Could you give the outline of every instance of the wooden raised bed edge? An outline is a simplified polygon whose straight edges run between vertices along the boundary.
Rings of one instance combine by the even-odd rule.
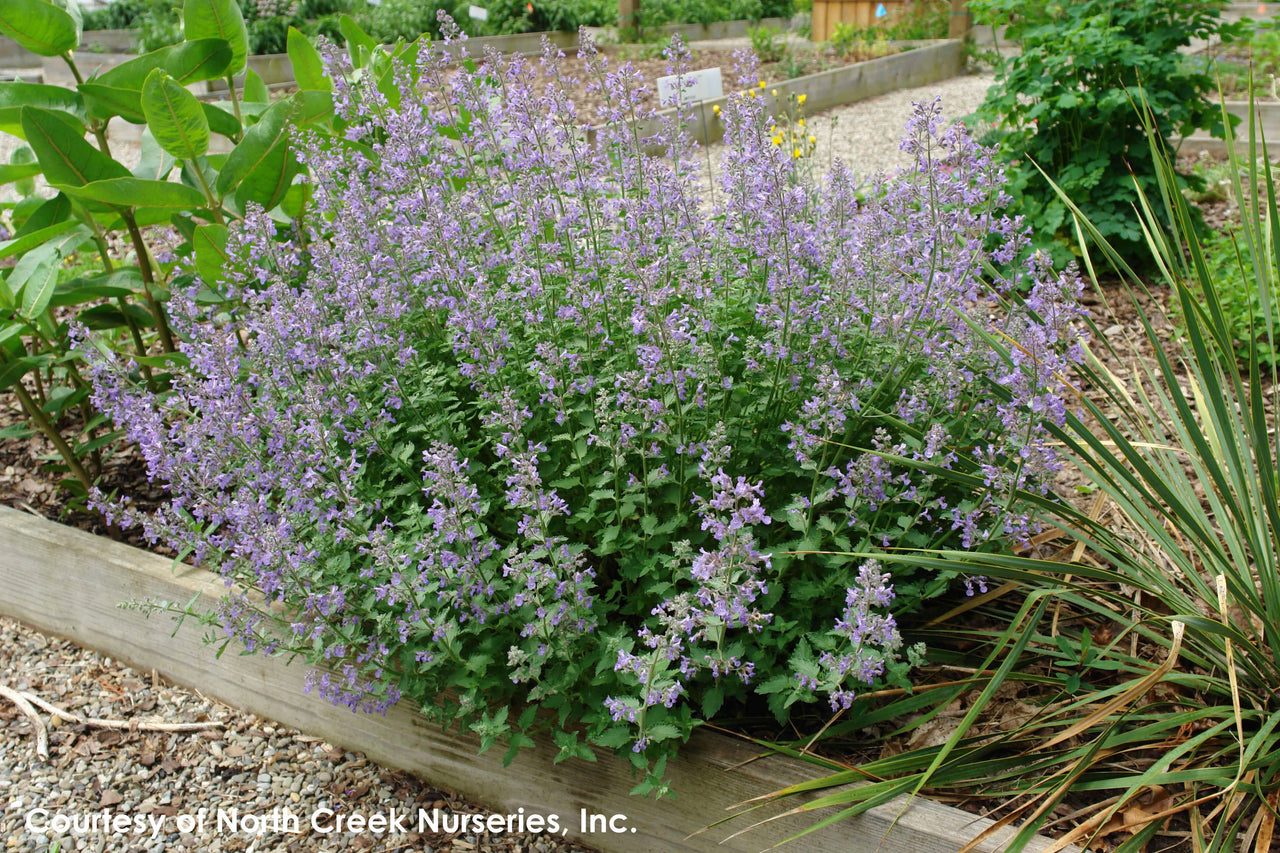
[[[911,42],[911,50],[773,84],[761,93],[766,98],[774,116],[784,114],[793,96],[805,95],[804,110],[809,115],[833,107],[845,105],[905,88],[924,86],[959,74],[963,66],[964,52],[962,39]],[[704,145],[723,139],[724,126],[721,119],[715,115],[714,106],[726,104],[726,97],[700,102],[686,108],[686,132]],[[652,136],[659,130],[656,119],[639,122],[640,137]],[[594,140],[594,127],[587,138]],[[661,114],[668,115],[674,111],[669,108]]]
[[[718,840],[747,825],[745,821],[686,838],[724,815],[727,806],[819,774],[814,766],[778,756],[752,761],[759,752],[749,744],[700,730],[667,767],[676,799],[644,799],[628,795],[636,782],[626,764],[602,750],[596,762],[551,762],[558,751],[546,737],[503,769],[498,747],[478,757],[476,739],[468,733],[444,732],[403,702],[385,716],[354,714],[303,691],[304,663],[228,652],[218,659],[203,641],[203,628],[190,623],[175,631],[173,619],[119,608],[123,602],[153,599],[185,603],[194,596],[217,597],[226,590],[216,575],[19,511],[0,508],[0,613],[201,691],[206,695],[360,752],[384,765],[411,772],[498,811],[559,814],[572,836],[610,853],[757,851],[807,826],[812,820],[790,818],[719,845]],[[924,799],[900,799],[785,847],[798,853],[953,853],[992,822]],[[583,834],[576,831],[579,811],[625,815],[632,833]],[[1007,827],[975,848],[986,853],[1004,850],[1013,833]],[[1038,838],[1029,849],[1042,851],[1050,842]]]
[[[465,42],[441,46],[453,57],[457,57],[464,45],[472,57],[481,55],[486,48],[492,48],[502,53],[529,56],[541,55],[542,39],[545,35],[555,46],[565,51],[577,50],[580,36],[576,32],[554,31],[468,38]],[[661,36],[668,37],[678,33],[688,41],[738,37],[744,35],[753,24],[748,21],[731,21],[704,25],[673,24],[658,28],[656,32]],[[272,54],[249,57],[249,64],[267,84],[293,81],[292,68],[286,54]],[[783,29],[789,28],[790,20],[785,18],[766,18],[758,25]],[[600,41],[614,37],[615,31],[610,28],[586,28]],[[226,85],[224,80],[208,81],[209,91],[225,90]]]
[[[1280,101],[1254,101],[1259,139],[1265,138],[1273,147],[1280,138]],[[1208,136],[1207,131],[1200,131],[1188,137],[1171,139],[1171,143],[1180,154],[1191,154],[1202,150],[1217,156],[1225,156],[1227,152],[1225,140]],[[1241,118],[1241,123],[1236,129],[1236,151],[1243,157],[1247,156],[1249,107],[1248,101],[1238,101],[1228,100],[1225,105],[1228,112]]]

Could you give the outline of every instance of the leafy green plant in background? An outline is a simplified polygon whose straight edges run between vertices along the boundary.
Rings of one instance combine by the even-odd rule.
[[[1272,371],[1280,361],[1280,355],[1273,347],[1268,331],[1276,326],[1279,308],[1268,296],[1277,290],[1277,282],[1273,279],[1268,288],[1260,288],[1255,280],[1254,247],[1243,241],[1235,229],[1209,233],[1202,246],[1206,265],[1216,284],[1222,314],[1238,357],[1245,360],[1255,356],[1264,368]],[[1269,256],[1272,252],[1270,245],[1271,233],[1267,228],[1262,249]],[[1185,319],[1179,310],[1174,312],[1181,328]],[[1276,269],[1269,268],[1274,276]]]
[[[129,348],[149,386],[159,388],[174,361],[177,342],[164,308],[179,260],[185,269],[198,268],[208,283],[218,282],[228,221],[240,218],[249,204],[261,205],[286,222],[305,207],[305,187],[293,183],[300,170],[292,141],[295,128],[303,125],[334,130],[332,106],[315,48],[299,37],[288,44],[302,91],[273,105],[258,75],[248,71],[243,99],[232,89],[229,101],[211,103],[197,99],[186,87],[206,80],[230,79],[245,69],[248,40],[238,7],[230,0],[187,0],[181,14],[187,40],[138,57],[85,80],[72,57],[82,34],[76,15],[43,0],[0,0],[0,30],[37,54],[64,58],[78,83],[74,89],[18,82],[0,83],[0,131],[21,137],[27,143],[0,174],[26,197],[9,209],[10,239],[0,245],[0,259],[17,258],[0,280],[0,386],[17,395],[28,425],[12,432],[40,432],[55,446],[74,493],[84,497],[102,468],[102,452],[115,438],[111,426],[94,408],[70,345],[72,322],[104,334],[103,346]],[[131,170],[114,158],[106,123],[114,117],[143,126],[141,162]],[[383,86],[389,54],[358,53]],[[42,176],[54,194],[48,198],[34,195],[36,176]],[[224,138],[230,152],[211,154],[212,140]]]
[[[841,56],[868,56],[875,57],[887,55],[895,50],[886,31],[878,28],[863,28],[841,22],[836,22],[828,43],[835,52]]]
[[[984,600],[942,615],[928,633],[936,658],[973,675],[936,674],[933,685],[918,679],[914,693],[879,706],[868,698],[853,707],[845,732],[870,724],[907,720],[896,734],[922,728],[949,707],[967,708],[945,741],[774,793],[761,801],[818,793],[795,811],[839,810],[812,825],[809,832],[899,795],[919,792],[1004,799],[995,828],[1014,826],[1017,836],[1005,849],[1018,852],[1041,828],[1056,828],[1061,840],[1089,847],[1123,828],[1116,853],[1137,853],[1181,841],[1204,853],[1272,850],[1280,789],[1280,483],[1280,442],[1274,426],[1280,391],[1265,380],[1265,362],[1254,348],[1238,356],[1219,267],[1209,261],[1159,133],[1148,115],[1146,127],[1156,195],[1135,190],[1141,212],[1136,220],[1156,269],[1184,318],[1185,337],[1170,346],[1134,299],[1143,332],[1121,352],[1103,335],[1084,371],[1083,413],[1055,432],[1096,492],[1085,509],[1063,500],[1028,496],[1068,540],[1056,560],[1023,555],[897,554],[910,565],[958,566],[1004,583]],[[1229,143],[1235,194],[1247,200],[1238,237],[1244,274],[1265,306],[1275,305],[1280,246],[1275,179],[1251,128],[1245,161]],[[1086,234],[1136,295],[1145,285],[1122,253],[1062,194]],[[1270,310],[1255,331],[1273,353],[1279,329]],[[1074,827],[1052,817],[1068,796]],[[1263,191],[1242,193],[1240,173]]]
[[[1201,127],[1221,136],[1222,123],[1208,96],[1215,83],[1203,65],[1188,62],[1177,49],[1215,34],[1231,39],[1243,31],[1240,25],[1224,25],[1219,18],[1222,2],[1190,4],[1176,0],[1136,0],[1124,3],[1096,0],[1039,7],[1033,17],[1026,17],[1028,5],[1021,0],[974,0],[970,7],[979,23],[1009,23],[1009,38],[1021,41],[1022,52],[999,68],[996,84],[970,122],[992,129],[983,139],[998,146],[1009,161],[1010,192],[1015,206],[1059,262],[1072,256],[1072,223],[1067,206],[1038,179],[1037,168],[1044,168],[1122,254],[1135,259],[1144,255],[1143,235],[1132,214],[1139,192],[1154,194],[1156,169],[1130,99],[1138,95],[1147,101],[1165,132],[1184,136]],[[1115,179],[1133,172],[1137,184]]]
[[[754,52],[761,62],[772,63],[781,61],[786,53],[785,37],[780,29],[760,26],[748,28],[748,35]]]

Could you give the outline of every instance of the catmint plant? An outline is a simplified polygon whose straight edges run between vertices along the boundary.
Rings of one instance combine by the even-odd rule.
[[[234,592],[219,615],[224,632],[264,650],[300,652],[317,665],[316,690],[350,707],[382,709],[403,697],[518,749],[536,727],[551,726],[564,756],[585,754],[577,734],[650,767],[713,714],[766,704],[783,720],[797,700],[848,708],[867,685],[902,675],[912,620],[931,600],[964,587],[954,574],[882,568],[874,554],[905,549],[1000,549],[1026,540],[1034,528],[1011,497],[1017,489],[1047,490],[1057,463],[1042,426],[1064,420],[1076,343],[1078,282],[1040,260],[1016,264],[1029,234],[1002,212],[1001,170],[960,126],[944,126],[939,103],[920,105],[905,132],[912,167],[865,184],[843,163],[820,181],[771,141],[762,99],[742,94],[723,107],[727,148],[714,204],[699,191],[697,151],[676,114],[643,139],[639,74],[607,63],[584,34],[586,80],[566,79],[549,44],[540,60],[552,84],[531,90],[529,60],[488,53],[453,66],[442,52],[424,47],[398,105],[335,68],[333,98],[347,136],[317,140],[305,153],[314,188],[306,233],[279,234],[270,217],[251,211],[229,239],[228,301],[213,307],[175,291],[173,325],[191,365],[163,396],[148,392],[126,353],[93,355],[96,400],[139,445],[151,477],[168,485],[172,502],[153,516],[101,497],[104,509],[220,572]],[[609,122],[592,135],[580,124],[571,92],[600,92]],[[1010,367],[987,342],[1014,341],[1025,357]],[[947,468],[970,472],[971,489],[934,475]],[[670,61],[678,74],[684,49],[674,43]]]

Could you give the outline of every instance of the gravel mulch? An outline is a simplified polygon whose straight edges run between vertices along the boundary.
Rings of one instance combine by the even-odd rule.
[[[454,851],[492,853],[582,853],[590,849],[549,834],[443,832],[456,815],[485,813],[480,809],[407,774],[382,768],[362,755],[232,708],[63,640],[50,638],[10,619],[0,618],[0,689],[34,697],[67,713],[68,719],[33,705],[48,736],[48,760],[37,757],[37,728],[10,698],[0,695],[0,850],[10,853],[45,851],[142,851],[158,853],[185,851],[367,851],[371,853]],[[338,816],[391,816],[394,809],[406,831],[361,832],[331,831]],[[56,832],[49,828],[58,815],[78,821],[127,820],[124,829]],[[433,816],[440,809],[439,833],[416,832],[419,809]],[[197,730],[153,730],[155,721]],[[216,823],[219,809],[237,828]],[[123,728],[105,728],[99,720],[123,723]]]

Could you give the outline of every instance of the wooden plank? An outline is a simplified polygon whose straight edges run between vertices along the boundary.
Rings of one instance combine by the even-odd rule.
[[[617,27],[621,30],[628,30],[635,27],[639,10],[639,0],[618,0]]]
[[[963,65],[963,43],[958,40],[912,42],[912,50],[778,83],[769,89],[778,93],[776,98],[770,94],[769,107],[774,114],[781,114],[791,96],[806,95],[806,112],[811,115],[821,110],[848,104],[901,89],[922,86],[957,75]],[[726,103],[727,97],[694,106],[685,118],[688,131],[696,140],[714,142],[723,138],[724,124],[714,117],[713,108]],[[657,120],[640,121],[639,133],[643,137],[654,135],[658,129]],[[594,139],[595,129],[590,129],[588,139]]]
[[[176,629],[171,619],[118,608],[123,601],[160,600],[185,603],[197,594],[209,601],[226,589],[215,575],[5,507],[0,511],[0,613],[171,679],[246,710],[320,736],[388,766],[406,770],[506,814],[522,807],[529,813],[560,815],[573,837],[612,853],[711,853],[715,851],[755,851],[807,826],[812,820],[787,819],[722,844],[727,828],[688,837],[719,817],[734,803],[817,775],[811,765],[775,756],[755,762],[756,750],[742,742],[699,730],[668,768],[675,799],[652,800],[628,796],[634,781],[626,764],[601,751],[596,762],[573,760],[554,765],[555,748],[546,737],[504,769],[497,749],[478,757],[476,739],[469,733],[443,732],[405,702],[383,716],[354,714],[303,692],[305,666],[274,658],[228,653],[217,659],[190,623]],[[788,846],[797,853],[948,853],[990,826],[990,821],[922,799],[895,801]],[[630,833],[593,835],[576,829],[581,810],[625,815]],[[1002,851],[1013,834],[1006,829],[975,848],[988,853]],[[1048,842],[1040,839],[1028,849],[1042,851]]]
[[[972,25],[972,17],[968,9],[968,0],[951,0],[950,6],[948,38],[965,38]]]

